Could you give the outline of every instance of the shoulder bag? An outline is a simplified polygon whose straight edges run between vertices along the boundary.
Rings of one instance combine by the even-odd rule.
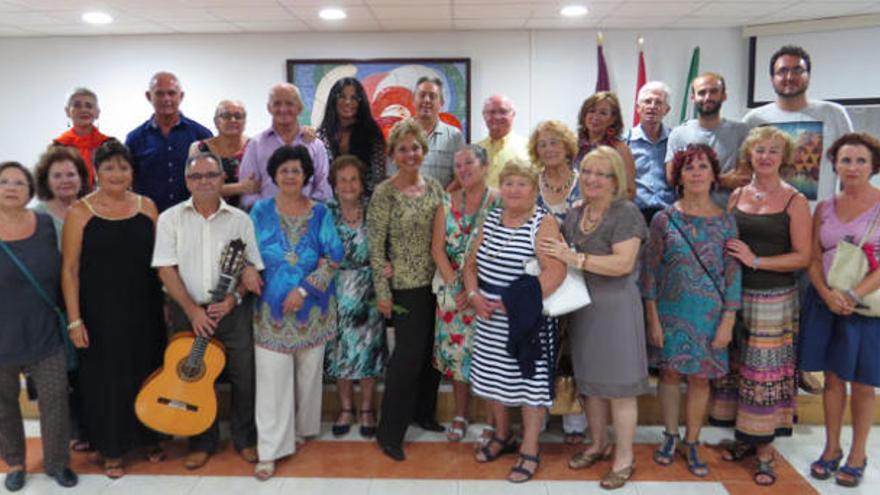
[[[863,245],[874,233],[880,222],[880,211],[879,209],[858,245],[853,244],[845,240],[841,240],[837,243],[836,250],[827,278],[828,285],[833,289],[845,292],[857,286],[869,272],[869,264],[866,253],[862,249]],[[880,288],[862,297],[863,305],[855,307],[854,311],[861,315],[871,317],[880,317]]]

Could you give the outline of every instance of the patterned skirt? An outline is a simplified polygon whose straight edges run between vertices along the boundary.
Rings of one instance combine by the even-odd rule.
[[[799,300],[797,286],[785,288],[761,290],[744,289],[742,299],[742,325],[737,327],[731,350],[731,372],[727,377],[713,381],[713,399],[710,414],[710,424],[735,427],[736,439],[752,444],[770,443],[776,436],[791,436],[794,421],[797,392],[796,343],[798,334]]]

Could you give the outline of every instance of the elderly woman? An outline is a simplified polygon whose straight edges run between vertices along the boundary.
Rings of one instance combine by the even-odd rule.
[[[672,187],[678,191],[680,198],[670,207],[657,213],[651,222],[641,275],[649,342],[653,347],[652,360],[659,369],[661,382],[658,388],[658,397],[665,426],[664,440],[653,456],[655,462],[663,466],[672,464],[679,443],[691,474],[700,477],[706,476],[710,469],[698,456],[699,435],[709,404],[709,380],[727,375],[729,369],[727,349],[741,297],[740,263],[726,252],[725,243],[738,235],[734,216],[717,207],[710,194],[717,188],[720,172],[719,162],[712,148],[704,144],[692,144],[675,154],[672,163]],[[685,442],[680,442],[679,427],[680,383],[684,376],[687,381]]]
[[[620,137],[624,130],[624,125],[619,101],[615,94],[605,91],[600,91],[587,98],[581,105],[578,116],[578,151],[572,164],[575,169],[579,168],[584,157],[592,150],[601,145],[609,146],[619,153],[625,166],[625,194],[631,201],[635,196],[635,163],[630,149]]]
[[[727,241],[729,254],[742,263],[742,313],[743,335],[737,337],[739,352],[732,360],[730,384],[736,387],[735,402],[724,405],[725,394],[720,395],[713,418],[717,424],[734,424],[736,440],[723,454],[726,460],[735,461],[756,453],[759,465],[753,476],[755,483],[762,486],[773,484],[776,480],[772,442],[777,436],[791,436],[797,394],[795,348],[798,330],[798,293],[796,272],[808,265],[810,258],[810,212],[806,198],[780,178],[780,167],[791,162],[795,146],[789,135],[773,127],[760,127],[752,130],[741,148],[741,162],[754,174],[751,183],[732,191],[728,208],[736,217],[739,239]]]
[[[477,145],[467,145],[454,154],[456,183],[462,188],[444,197],[443,204],[437,208],[434,218],[431,251],[443,284],[435,288],[438,296],[433,362],[436,369],[445,377],[452,380],[455,403],[455,414],[446,438],[451,441],[459,441],[466,435],[468,426],[469,378],[473,349],[474,327],[476,323],[475,312],[467,300],[463,285],[462,275],[467,257],[487,213],[498,205],[498,195],[485,184],[488,171],[488,155],[485,149]]]
[[[382,273],[390,263],[392,278],[373,276],[379,312],[393,321],[395,345],[387,364],[382,410],[376,441],[386,455],[398,461],[406,459],[402,446],[408,424],[413,421],[423,428],[432,431],[445,430],[435,420],[437,393],[440,376],[431,363],[431,353],[434,330],[435,298],[431,291],[431,282],[435,267],[431,254],[431,246],[434,214],[443,201],[443,189],[439,182],[420,173],[420,166],[428,150],[428,144],[423,130],[414,119],[408,118],[397,122],[389,134],[388,151],[398,170],[394,175],[377,186],[371,199],[367,217],[371,265],[374,274]],[[392,311],[395,306],[402,309]]]
[[[345,254],[336,275],[336,296],[338,320],[338,334],[327,345],[325,369],[327,375],[336,379],[336,385],[340,406],[340,413],[332,428],[334,436],[346,435],[354,418],[352,383],[359,380],[361,392],[360,411],[360,435],[368,439],[376,435],[376,415],[373,403],[376,378],[381,376],[384,370],[385,348],[385,321],[374,304],[375,296],[372,271],[370,264],[366,223],[366,202],[363,178],[366,172],[364,164],[355,155],[343,155],[334,160],[330,171],[329,180],[334,190],[335,201],[328,203]]]
[[[548,120],[538,124],[529,139],[528,150],[532,165],[540,171],[539,180],[539,191],[537,204],[551,212],[560,224],[564,221],[566,212],[577,200],[581,199],[577,170],[571,166],[574,157],[578,151],[576,137],[565,124],[557,120]],[[581,444],[585,439],[587,426],[584,413],[563,415],[563,430],[566,444]],[[560,331],[560,362],[557,370],[560,375],[571,376],[571,355],[568,334],[568,317],[559,319]]]
[[[68,211],[75,201],[88,190],[88,170],[83,159],[77,151],[71,148],[62,146],[50,146],[40,157],[35,169],[36,194],[40,201],[33,209],[38,212],[48,214],[52,219],[58,235],[58,243],[60,249],[60,241],[64,220]]]
[[[68,402],[65,348],[58,294],[61,262],[52,220],[50,216],[30,211],[25,207],[34,195],[34,179],[25,167],[16,162],[0,163],[0,279],[0,313],[4,314],[3,331],[0,340],[0,441],[3,459],[8,467],[4,483],[9,492],[20,490],[25,484],[25,436],[19,403],[20,373],[29,373],[37,389],[44,471],[55,479],[62,486],[69,487],[77,484],[78,479],[68,466]]]
[[[580,187],[585,203],[568,211],[562,229],[565,240],[549,239],[541,246],[545,252],[584,272],[592,297],[592,304],[573,313],[571,333],[573,364],[578,392],[587,397],[586,408],[594,442],[584,451],[575,454],[569,462],[571,469],[585,468],[611,456],[607,428],[609,403],[617,437],[612,467],[602,479],[601,486],[610,489],[622,487],[633,474],[635,465],[633,442],[637,420],[637,396],[648,392],[646,347],[641,297],[636,284],[638,253],[647,233],[643,217],[637,207],[626,199],[626,170],[620,154],[610,146],[600,146],[586,155],[580,169]]]
[[[128,148],[110,137],[95,153],[95,169],[99,187],[95,192],[81,199],[68,212],[64,226],[62,247],[63,257],[62,288],[70,322],[70,337],[76,347],[80,349],[78,374],[81,399],[80,418],[88,434],[90,443],[104,459],[104,471],[109,478],[124,476],[123,455],[136,447],[147,446],[150,462],[159,462],[165,457],[158,445],[158,436],[136,418],[132,404],[144,380],[161,365],[166,338],[163,316],[163,299],[160,282],[151,265],[157,209],[151,200],[130,191],[135,172]]]
[[[256,479],[266,480],[274,474],[275,460],[296,452],[296,439],[318,435],[320,422],[324,345],[335,336],[337,329],[334,276],[345,254],[330,212],[324,204],[315,202],[303,194],[303,187],[314,173],[312,160],[306,146],[281,146],[268,158],[267,173],[279,190],[276,196],[258,201],[251,210],[257,241],[265,266],[264,276],[265,286],[254,311],[257,445],[259,460],[255,468]]]
[[[877,358],[880,354],[880,318],[858,314],[863,298],[880,288],[880,271],[876,270],[876,253],[880,246],[880,190],[871,184],[870,179],[880,171],[880,141],[865,133],[851,133],[844,135],[832,144],[827,153],[841,182],[842,192],[818,204],[814,220],[812,261],[808,270],[812,284],[806,295],[800,349],[801,367],[807,371],[824,371],[825,385],[823,397],[826,443],[820,458],[811,465],[810,472],[813,477],[822,480],[830,478],[837,469],[836,483],[855,488],[860,482],[867,464],[866,447],[874,410],[875,387],[880,387],[880,369]],[[827,282],[839,241],[863,244],[863,251],[873,259],[868,260],[873,269],[854,286],[847,290],[832,289]],[[847,383],[851,389],[850,402],[852,414],[852,443],[845,463],[841,466],[844,454],[841,445],[841,432],[847,395]]]
[[[321,124],[316,135],[324,144],[330,161],[341,155],[348,154],[356,156],[368,167],[362,179],[365,189],[365,196],[370,197],[376,186],[386,178],[386,158],[384,137],[380,128],[373,118],[368,98],[361,83],[355,77],[343,77],[334,84],[328,96]]]
[[[88,171],[88,179],[86,185],[86,190],[91,190],[95,184],[94,154],[98,147],[109,138],[98,131],[95,122],[99,118],[100,112],[96,94],[89,89],[80,87],[73,90],[68,99],[65,108],[65,112],[71,124],[70,128],[53,140],[53,144],[75,148],[82,158]]]
[[[242,102],[229,100],[221,100],[215,110],[214,123],[218,131],[218,136],[191,143],[189,153],[190,157],[202,153],[212,153],[220,158],[225,177],[225,183],[221,191],[226,202],[234,206],[239,206],[239,195],[256,192],[256,185],[253,181],[247,180],[239,182],[238,171],[248,140],[244,134],[247,114]]]
[[[542,240],[559,237],[558,223],[544,208],[535,207],[538,190],[538,172],[524,161],[511,160],[499,174],[502,207],[493,209],[488,215],[476,241],[477,250],[470,252],[465,269],[464,280],[467,298],[478,316],[471,381],[475,394],[487,400],[496,424],[496,433],[487,444],[476,451],[475,460],[481,463],[492,462],[504,454],[519,451],[519,458],[507,477],[510,482],[520,483],[530,480],[540,466],[538,436],[544,424],[544,412],[551,404],[552,366],[555,361],[555,320],[542,317],[540,300],[550,295],[563,281],[566,269],[562,263],[537,251],[536,243]],[[509,426],[508,407],[520,407],[523,420],[523,441],[519,448]],[[536,261],[541,273],[536,277],[526,271],[527,265]]]

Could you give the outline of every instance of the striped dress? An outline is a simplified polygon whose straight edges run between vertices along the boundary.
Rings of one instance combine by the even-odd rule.
[[[475,394],[485,399],[496,401],[508,406],[550,407],[552,401],[548,363],[553,353],[553,338],[549,331],[542,340],[545,350],[544,357],[536,362],[535,373],[531,378],[524,378],[514,357],[509,354],[506,348],[508,333],[508,322],[506,313],[495,311],[489,319],[478,318],[471,374],[471,385]],[[499,300],[498,290],[506,287],[523,274],[525,261],[536,256],[532,236],[532,228],[535,232],[547,210],[538,208],[532,217],[518,228],[506,228],[501,222],[502,208],[496,208],[488,214],[483,227],[483,239],[477,251],[477,267],[481,295],[490,300]]]

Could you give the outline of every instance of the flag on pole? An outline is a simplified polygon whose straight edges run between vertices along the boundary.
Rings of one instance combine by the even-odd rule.
[[[610,84],[608,72],[603,51],[603,41],[604,37],[600,31],[597,35],[597,52],[598,72],[595,90],[596,92],[603,91],[610,91]]]
[[[682,92],[683,96],[680,115],[680,122],[683,123],[690,117],[696,117],[696,109],[692,107],[689,113],[688,108],[691,101],[690,99],[691,87],[693,81],[699,73],[700,53],[700,47],[696,46],[693,51],[690,63],[689,70],[684,91]]]
[[[637,41],[639,50],[638,55],[638,63],[636,87],[634,104],[633,127],[638,126],[640,119],[638,111],[638,99],[639,91],[646,82],[646,72],[643,49],[644,40],[643,37],[639,36]]]

